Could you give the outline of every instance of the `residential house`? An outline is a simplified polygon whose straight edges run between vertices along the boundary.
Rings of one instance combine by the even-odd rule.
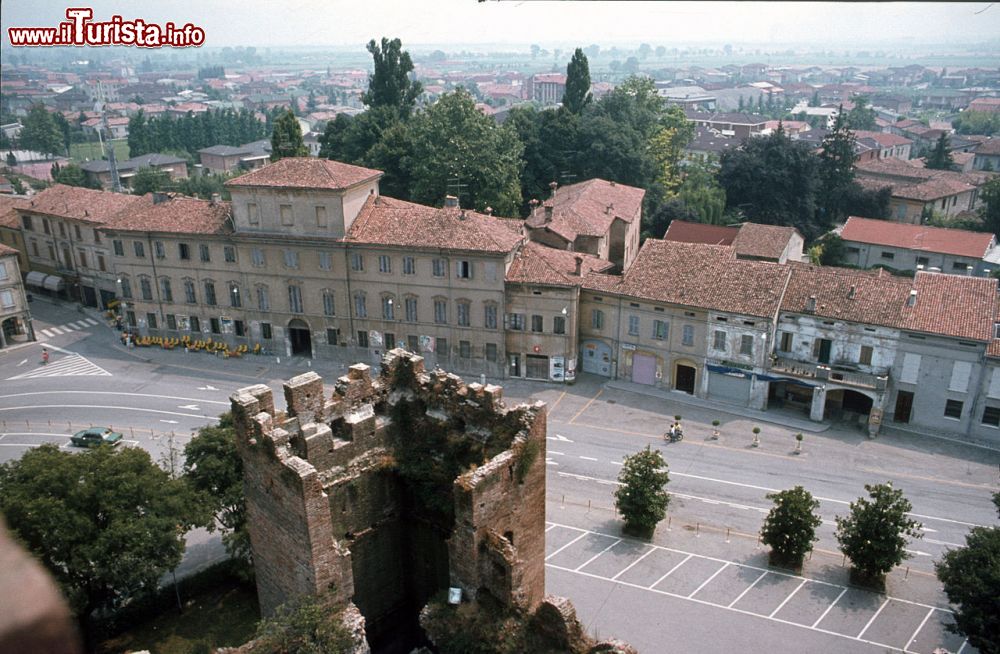
[[[1000,137],[995,137],[981,143],[973,149],[974,157],[972,166],[974,170],[983,171],[995,171],[1000,172]]]
[[[987,112],[991,113],[1000,112],[1000,97],[978,97],[971,101],[966,109],[970,111]]]
[[[642,206],[645,190],[600,179],[592,179],[560,188],[553,182],[550,186],[553,194],[540,206],[536,205],[524,224],[529,239],[554,248],[589,254],[611,262],[621,269],[628,269],[638,252]]]
[[[552,105],[561,103],[566,90],[566,75],[558,73],[540,73],[529,78],[526,83],[526,91],[529,98],[544,105]]]
[[[122,161],[116,163],[119,178],[123,187],[129,187],[132,179],[140,169],[148,168],[167,173],[170,180],[184,179],[188,176],[187,163],[185,159],[174,156],[154,153],[143,155]],[[80,164],[89,182],[100,184],[102,188],[109,190],[112,186],[110,163],[105,160],[95,160]]]
[[[91,118],[81,123],[81,128],[86,135],[96,138],[100,133],[106,139],[110,133],[110,138],[115,139],[126,139],[128,136],[128,126],[130,119],[126,117],[115,117],[106,117],[107,125],[105,129],[105,120],[101,118]]]
[[[953,217],[965,211],[975,210],[979,205],[978,188],[989,176],[981,173],[961,173],[952,171],[930,170],[893,158],[860,162],[856,164],[856,180],[867,188],[878,189],[887,187],[891,189],[890,209],[892,221],[916,224],[924,222],[931,211],[946,217]]]
[[[21,228],[21,219],[17,210],[28,203],[28,198],[23,196],[0,196],[0,243],[14,249],[18,252],[18,264],[20,270],[27,271],[28,267],[27,249]]]
[[[20,216],[23,239],[27,249],[26,285],[52,293],[63,294],[88,306],[103,308],[116,296],[115,274],[112,270],[110,244],[101,235],[100,228],[121,211],[143,200],[139,197],[105,192],[57,184],[37,194],[15,209]]]
[[[717,131],[697,126],[693,139],[684,147],[684,163],[707,162],[718,162],[724,152],[737,149],[742,141],[737,139],[723,136]]]
[[[670,223],[662,240],[666,241],[731,246],[736,258],[783,263],[790,261],[800,261],[804,258],[803,254],[804,238],[794,227],[766,225],[747,222],[731,226],[712,225],[675,220]]]
[[[727,137],[734,138],[740,141],[754,135],[758,135],[763,132],[767,122],[766,118],[739,113],[714,113],[685,110],[686,118],[698,127],[715,130]]]
[[[995,236],[989,233],[898,223],[852,216],[837,231],[845,246],[844,263],[862,268],[881,266],[903,271],[934,270],[963,275],[985,276],[999,267],[994,260],[997,244]]]
[[[0,242],[0,351],[15,343],[35,340],[31,316],[18,262],[19,251]]]
[[[716,110],[716,98],[703,88],[696,86],[667,86],[671,83],[656,82],[656,93],[668,104],[696,111],[706,111],[710,112]]]
[[[876,159],[894,158],[904,160],[910,159],[913,141],[902,136],[890,133],[876,131],[856,130],[854,133],[857,140],[870,148],[874,156],[870,157]]]
[[[238,146],[218,145],[202,149],[198,151],[201,163],[205,171],[219,174],[223,174],[235,171],[243,171],[257,169],[270,162],[271,145],[269,140],[263,139]]]

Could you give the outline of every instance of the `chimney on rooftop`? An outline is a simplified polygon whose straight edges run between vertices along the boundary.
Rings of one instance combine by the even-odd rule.
[[[551,191],[550,200],[554,200],[556,196],[556,192],[558,185],[557,181],[554,181],[550,182],[549,187]]]
[[[445,200],[445,205],[444,203],[445,208],[457,208],[459,205],[458,197],[450,195],[446,195]]]
[[[575,275],[580,277],[582,266],[583,260],[583,256],[578,255],[574,257],[575,265]]]
[[[544,218],[545,223],[551,222],[553,213],[553,206],[548,203],[544,205],[545,216],[545,220]]]
[[[217,193],[212,193],[211,196],[211,203],[213,206],[218,204],[221,202],[222,198],[221,194]]]
[[[917,290],[911,290],[906,302],[906,306],[910,307],[914,307],[916,303],[917,297]]]
[[[856,294],[856,286],[852,285],[849,290],[848,297],[850,299],[854,299]]]
[[[814,313],[816,309],[816,298],[814,295],[810,295],[807,299],[806,310],[807,313]]]
[[[973,272],[974,269],[972,265],[968,265],[967,267],[966,265],[966,272],[967,276],[972,276]]]
[[[158,204],[169,201],[170,197],[168,193],[162,192],[153,192],[153,203]]]
[[[489,206],[485,208],[484,213],[488,216],[492,216],[494,211],[492,207]]]

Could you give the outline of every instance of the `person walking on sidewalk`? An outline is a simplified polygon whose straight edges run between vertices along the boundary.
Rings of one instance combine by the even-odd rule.
[[[41,362],[44,366],[45,365],[49,362],[49,354],[46,348],[43,347],[42,352],[42,358]]]

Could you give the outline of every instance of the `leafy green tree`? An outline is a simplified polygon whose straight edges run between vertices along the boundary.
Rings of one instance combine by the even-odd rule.
[[[1000,177],[995,177],[986,183],[980,189],[980,196],[983,202],[983,206],[980,210],[980,215],[986,228],[991,232],[995,234],[1000,234]]]
[[[683,180],[680,186],[678,197],[697,214],[697,221],[708,224],[722,224],[726,202],[725,192],[718,183],[714,164],[707,162],[699,162],[686,165],[683,170]]]
[[[391,121],[381,133],[377,142],[370,148],[361,161],[362,165],[381,170],[385,173],[380,183],[381,192],[391,197],[406,198],[410,197],[410,189],[412,182],[412,169],[419,157],[415,156],[412,131],[409,127],[409,123],[399,120]]]
[[[55,112],[51,114],[54,123],[62,136],[62,143],[63,149],[60,151],[68,156],[71,142],[71,126],[64,116],[59,112]]]
[[[955,608],[954,616],[955,625],[948,625],[950,629],[965,636],[971,645],[983,654],[1000,654],[1000,527],[973,527],[966,536],[965,547],[947,551],[934,566],[950,602]]]
[[[846,120],[847,126],[852,130],[874,130],[876,127],[876,112],[868,104],[868,98],[862,95],[854,98],[854,107],[847,113]]]
[[[52,116],[42,103],[32,105],[23,121],[23,127],[19,136],[19,142],[22,148],[48,154],[54,155],[64,151],[64,136]]]
[[[504,125],[516,133],[524,148],[523,158],[524,166],[521,176],[522,215],[527,215],[529,200],[545,198],[549,192],[549,183],[553,181],[563,184],[581,181],[578,160],[578,146],[580,117],[563,108],[539,110],[530,105],[511,108]]]
[[[660,125],[651,138],[648,146],[657,171],[656,180],[668,196],[677,193],[683,180],[680,163],[684,153],[684,149],[694,137],[694,126],[686,117],[682,109],[677,106],[670,106],[662,111],[660,117]]]
[[[942,170],[951,170],[954,165],[953,158],[949,148],[950,143],[947,134],[942,133],[939,137],[934,147],[927,157],[925,167],[929,169]]]
[[[409,121],[414,152],[420,154],[414,160],[411,172],[410,198],[415,202],[427,204],[440,204],[451,189],[469,207],[482,211],[489,205],[500,215],[514,215],[521,201],[520,188],[521,158],[523,147],[512,129],[499,125],[476,109],[472,98],[463,88],[445,94],[432,106]]]
[[[723,153],[718,174],[719,183],[725,191],[728,209],[742,211],[748,220],[765,224],[795,226],[809,241],[823,231],[823,226],[815,221],[817,195],[819,188],[817,158],[806,143],[791,140],[780,128],[770,135],[746,140],[740,149]]]
[[[154,136],[151,132],[150,126],[146,118],[144,111],[140,109],[129,119],[127,140],[130,155],[133,157],[155,152],[159,149],[154,146]]]
[[[894,489],[890,481],[884,484],[864,486],[870,498],[862,497],[850,504],[850,514],[845,517],[837,516],[836,537],[844,554],[852,561],[852,579],[881,586],[887,573],[911,556],[906,550],[907,538],[922,538],[921,524],[907,516],[913,507],[900,490]]]
[[[965,111],[953,120],[952,125],[958,134],[975,134],[991,136],[1000,130],[1000,112]]]
[[[56,445],[49,444],[27,451],[20,459],[0,465],[0,509],[6,516],[12,530],[58,581],[75,613],[84,621],[97,609],[114,609],[134,598],[155,590],[162,575],[180,563],[184,549],[184,534],[189,526],[204,522],[204,512],[185,483],[175,480],[154,464],[145,450],[128,447],[117,449],[106,446],[76,454],[61,451]]]
[[[362,96],[362,102],[371,107],[389,107],[395,109],[401,118],[409,115],[422,91],[420,82],[412,81],[409,76],[413,69],[413,65],[409,52],[401,50],[401,42],[398,38],[390,40],[383,36],[380,46],[374,39],[367,44],[367,49],[372,55],[374,62],[374,71],[369,81],[369,89]]]
[[[670,498],[664,487],[669,481],[667,466],[659,450],[653,450],[647,445],[646,449],[625,457],[623,466],[618,478],[619,486],[615,493],[615,504],[625,523],[624,530],[629,533],[650,536],[658,523],[665,517]]]
[[[283,604],[274,615],[261,621],[258,625],[255,639],[250,647],[250,654],[331,654],[354,651],[356,644],[350,632],[342,622],[342,614],[327,595],[318,597],[308,596]]]
[[[184,477],[193,489],[197,491],[211,513],[211,519],[205,526],[212,532],[219,526],[223,531],[223,543],[231,557],[250,562],[251,558],[243,485],[243,463],[236,448],[236,435],[231,413],[227,412],[221,415],[218,423],[199,429],[198,433],[184,448]]]
[[[581,49],[577,47],[567,67],[567,76],[566,87],[562,103],[564,108],[575,114],[580,114],[590,100],[590,89],[591,83],[588,59]]]
[[[97,189],[101,188],[100,184],[96,182],[92,182],[88,180],[84,171],[79,165],[73,163],[69,163],[62,166],[54,163],[51,174],[54,182],[70,186]]]
[[[164,190],[170,183],[170,178],[168,173],[149,167],[144,167],[139,169],[133,177],[130,184],[133,194],[138,195]]]
[[[228,189],[224,186],[224,182],[231,176],[226,175],[210,174],[204,174],[180,179],[175,181],[175,187],[178,192],[184,195],[201,198],[207,200],[212,199],[213,195],[219,195],[225,200],[230,200],[230,195]]]
[[[826,233],[817,243],[821,249],[819,260],[820,265],[831,266],[839,266],[843,264],[846,251],[842,238],[838,235],[834,233]]]
[[[761,532],[761,541],[771,547],[771,563],[797,568],[801,567],[804,559],[818,538],[815,531],[823,522],[816,512],[820,503],[800,485],[792,489],[769,494],[765,497],[774,502],[774,506],[765,518]]]
[[[15,156],[12,151],[8,151],[5,160],[8,167],[12,168],[17,165],[17,160]]]
[[[308,157],[308,149],[304,142],[300,126],[292,110],[287,110],[275,121],[271,139],[272,152],[269,159],[273,162],[288,157]]]
[[[672,221],[679,220],[690,222],[700,222],[700,217],[697,211],[679,197],[672,197],[656,205],[654,210],[646,213],[642,233],[642,238],[663,238]]]

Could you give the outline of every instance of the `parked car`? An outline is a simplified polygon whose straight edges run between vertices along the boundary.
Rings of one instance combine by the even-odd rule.
[[[123,439],[123,434],[113,431],[107,427],[96,427],[77,432],[71,438],[71,444],[80,447],[95,447],[105,444],[114,446],[119,444]]]

